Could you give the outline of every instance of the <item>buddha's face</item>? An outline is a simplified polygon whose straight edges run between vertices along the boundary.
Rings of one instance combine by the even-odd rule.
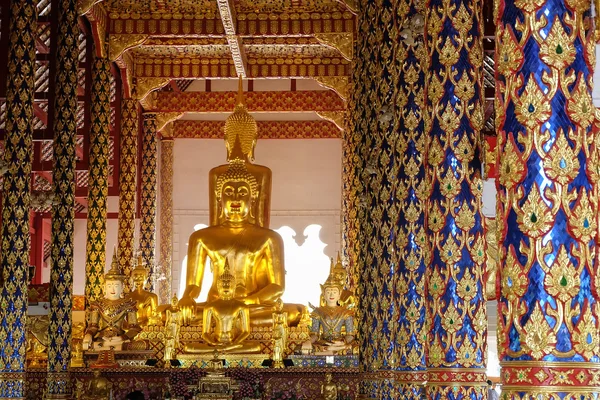
[[[116,300],[120,299],[123,289],[123,281],[111,279],[105,281],[105,297],[110,300]]]
[[[234,287],[231,281],[229,280],[220,280],[217,285],[217,287],[218,293],[220,298],[226,300],[233,298],[234,292]]]
[[[224,214],[227,219],[231,221],[241,221],[247,218],[249,212],[251,199],[251,191],[249,185],[244,182],[226,182],[223,186],[221,200]]]
[[[340,290],[339,288],[335,287],[326,287],[324,290],[324,295],[326,304],[331,307],[336,306],[338,301],[339,300],[341,295]]]
[[[132,274],[132,278],[134,285],[135,288],[143,288],[147,278],[147,276],[145,273],[133,272]]]

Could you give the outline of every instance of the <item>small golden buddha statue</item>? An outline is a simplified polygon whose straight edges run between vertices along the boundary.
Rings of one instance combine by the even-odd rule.
[[[93,374],[93,378],[89,381],[86,389],[84,393],[81,397],[82,400],[108,400],[110,396],[111,386],[110,382],[106,378],[101,376],[101,370],[94,370]]]
[[[256,182],[256,190],[255,199],[249,211],[248,222],[265,228],[269,228],[272,173],[268,167],[251,163],[254,159],[254,152],[257,141],[257,125],[255,120],[248,112],[244,101],[242,79],[240,75],[238,97],[234,111],[227,119],[225,123],[225,140],[227,151],[227,163],[238,161],[244,164],[249,174],[253,176]],[[219,195],[216,191],[218,178],[228,170],[229,164],[214,167],[209,173],[209,219],[211,227],[225,222],[226,218],[220,207]]]
[[[321,387],[321,394],[323,400],[337,400],[338,392],[337,384],[332,381],[332,374],[328,372],[325,376],[325,380]]]
[[[233,298],[249,306],[251,325],[256,326],[273,326],[272,314],[285,289],[285,277],[283,243],[281,236],[275,231],[250,223],[248,219],[250,211],[258,195],[258,184],[254,176],[248,172],[244,162],[231,162],[226,172],[220,175],[215,190],[225,220],[217,225],[198,230],[191,235],[188,241],[187,279],[186,288],[178,304],[183,312],[183,325],[194,324],[196,312],[203,308],[195,303],[195,299],[200,293],[206,260],[210,260],[213,273],[213,282],[207,298],[207,304],[221,298],[219,292],[220,278],[224,273],[225,264],[230,265],[236,284],[233,289]],[[300,305],[286,304],[283,309],[288,313],[289,324],[297,324],[304,307]]]
[[[83,338],[83,349],[108,350],[108,349],[121,350],[124,343],[130,342],[142,330],[137,323],[137,306],[135,301],[129,297],[122,298],[125,276],[119,272],[115,253],[110,270],[105,275],[105,298],[97,302],[90,303],[90,319]]]
[[[181,313],[178,304],[177,296],[174,294],[171,300],[171,306],[166,310],[165,333],[165,348],[163,358],[166,361],[176,358],[176,352],[179,345],[179,334],[182,321]]]
[[[283,303],[280,298],[277,305],[277,311],[273,315],[273,328],[272,332],[273,344],[273,354],[272,359],[274,368],[284,368],[283,358],[287,345],[287,336],[288,330],[287,317],[287,313],[282,311],[283,309]]]
[[[345,354],[352,349],[354,340],[354,316],[351,310],[338,304],[343,288],[343,283],[335,278],[331,273],[326,282],[321,286],[322,290],[322,294],[325,300],[325,306],[315,308],[312,314],[312,323],[310,336],[310,340],[303,344],[303,350],[310,349],[316,355],[324,355]],[[343,327],[346,333],[341,332]]]
[[[133,290],[126,296],[135,301],[137,309],[137,324],[142,327],[150,325],[156,325],[161,323],[160,315],[157,314],[158,299],[157,295],[144,289],[148,278],[148,271],[143,265],[143,260],[140,254],[137,259],[137,264],[131,273],[131,278],[133,282]]]
[[[224,271],[217,281],[218,293],[218,298],[209,302],[204,306],[203,315],[203,328],[202,337],[205,343],[192,343],[185,346],[185,351],[192,353],[203,353],[214,352],[215,348],[220,352],[251,353],[260,353],[260,343],[244,342],[250,333],[250,306],[234,298],[235,282],[235,276],[230,273],[228,261],[225,261]]]

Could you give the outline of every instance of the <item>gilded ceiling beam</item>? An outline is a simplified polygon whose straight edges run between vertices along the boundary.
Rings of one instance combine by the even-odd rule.
[[[333,88],[345,98],[345,89],[350,71],[350,62],[342,57],[298,57],[294,59],[285,59],[283,63],[279,63],[277,58],[249,58],[247,62],[247,76],[254,78],[275,78],[279,77],[298,78],[314,78],[324,85],[331,84]],[[206,78],[236,78],[237,74],[233,60],[229,58],[183,57],[178,58],[164,57],[154,57],[150,58],[135,58],[134,76],[138,78],[167,78],[178,79],[183,78],[187,79]]]
[[[104,58],[106,57],[106,38],[109,21],[107,12],[105,8],[101,3],[101,1],[95,0],[83,0],[78,3],[78,11],[79,15],[85,15],[90,23],[94,44],[96,56]]]
[[[314,12],[303,14],[277,13],[263,14],[247,14],[237,13],[235,24],[235,34],[243,36],[272,36],[310,36],[319,33],[352,33],[355,29],[355,16],[350,12],[343,12],[324,13]],[[160,19],[155,19],[153,14],[147,14],[135,15],[135,20],[129,13],[110,13],[109,34],[148,34],[154,37],[163,36],[193,37],[211,35],[227,35],[222,19],[216,18],[192,18],[185,16],[180,19],[175,19],[168,15],[162,15]]]
[[[182,112],[163,112],[159,113],[156,113],[156,132],[162,132],[168,124],[172,122],[177,120],[185,114]]]
[[[339,51],[344,58],[348,60],[352,60],[353,55],[354,39],[354,34],[351,32],[344,32],[340,33],[316,33],[314,37],[321,43],[330,47],[334,48]]]
[[[248,92],[244,94],[249,112],[308,112],[312,111],[323,112],[341,112],[345,110],[345,103],[336,92],[329,90],[320,90],[316,91],[302,91],[286,92],[278,91]],[[153,107],[149,110],[160,112],[231,112],[235,104],[237,92],[185,92],[181,93],[171,92],[154,92]]]
[[[134,48],[142,44],[148,39],[149,35],[147,34],[111,34],[109,38],[109,59],[113,61],[117,60],[125,51],[129,49]]]
[[[258,121],[258,139],[302,139],[331,138],[341,138],[341,131],[333,122],[318,120],[316,121]],[[218,139],[222,139],[224,134],[224,121],[211,121],[179,120],[173,122],[172,137],[177,138]]]
[[[218,8],[221,19],[233,60],[237,75],[239,76],[246,77],[245,57],[241,37],[236,35],[236,10],[232,0],[217,0]]]

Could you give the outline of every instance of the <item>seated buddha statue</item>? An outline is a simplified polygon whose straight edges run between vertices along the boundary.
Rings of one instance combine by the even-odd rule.
[[[250,223],[248,219],[252,205],[258,195],[256,178],[247,171],[244,162],[231,162],[227,171],[219,176],[215,190],[225,221],[194,232],[188,240],[188,250],[186,287],[179,304],[182,311],[184,326],[200,322],[195,317],[204,306],[196,304],[195,299],[200,293],[206,260],[210,260],[213,277],[213,281],[207,297],[207,304],[219,299],[219,281],[224,272],[226,261],[231,268],[236,284],[233,294],[233,298],[249,306],[251,326],[272,326],[273,321],[272,314],[285,288],[285,280],[283,240],[279,234],[272,230]],[[287,304],[282,309],[288,313],[289,324],[297,324],[304,306]]]
[[[105,295],[104,299],[90,304],[90,319],[83,338],[83,349],[107,350],[111,348],[115,350],[121,350],[124,343],[130,342],[141,330],[137,322],[137,306],[135,301],[129,297],[122,298],[125,276],[118,271],[116,257],[113,257],[111,268],[105,275]]]
[[[254,152],[257,141],[257,125],[255,120],[248,112],[244,101],[242,79],[240,75],[238,96],[234,111],[227,119],[225,123],[225,139],[228,163],[236,161],[243,162],[249,174],[253,176],[256,181],[256,197],[250,209],[248,217],[248,222],[265,228],[269,228],[270,212],[270,205],[272,174],[268,167],[252,163],[254,159]],[[209,173],[209,225],[214,226],[225,222],[225,215],[221,212],[219,199],[215,190],[219,177],[227,171],[229,164],[224,164],[211,169]]]
[[[84,391],[83,395],[81,396],[81,400],[108,400],[110,397],[110,391],[111,385],[107,378],[101,376],[101,371],[97,369],[93,373],[93,377],[88,383],[87,387]]]
[[[146,283],[148,278],[148,271],[143,265],[143,260],[141,255],[138,255],[137,264],[131,273],[131,278],[133,282],[133,290],[126,296],[134,301],[135,301],[137,309],[137,324],[142,327],[149,325],[155,325],[160,323],[160,317],[157,313],[158,299],[157,295],[144,289]]]
[[[190,353],[213,353],[216,349],[220,352],[251,353],[260,353],[260,343],[244,342],[250,333],[250,306],[241,301],[234,298],[235,282],[235,276],[231,274],[227,260],[225,262],[224,271],[217,281],[218,298],[206,303],[203,310],[202,337],[205,343],[191,343],[184,346],[184,351]]]
[[[338,304],[343,288],[343,283],[330,274],[326,282],[321,287],[323,296],[325,300],[325,305],[320,307],[315,308],[311,315],[312,319],[312,323],[309,341],[302,345],[303,350],[311,350],[316,355],[324,355],[345,354],[354,347],[354,316],[351,310]],[[343,327],[346,332],[341,332]]]

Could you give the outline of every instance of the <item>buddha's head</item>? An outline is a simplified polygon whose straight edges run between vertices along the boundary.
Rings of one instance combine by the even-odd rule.
[[[256,179],[247,170],[244,164],[239,162],[231,162],[226,172],[218,177],[215,192],[217,199],[221,205],[221,210],[227,221],[238,222],[246,220],[250,212],[252,203],[256,198],[258,194],[258,185]]]
[[[257,139],[257,125],[255,120],[248,112],[245,103],[243,93],[242,79],[240,76],[238,95],[234,112],[226,119],[225,126],[225,139],[227,151],[227,157],[228,161],[239,160],[254,160],[254,151]]]
[[[229,300],[234,297],[235,287],[235,277],[231,274],[228,261],[226,260],[223,273],[219,277],[217,283],[217,289],[219,297],[224,300]]]
[[[120,299],[123,291],[124,285],[125,277],[120,271],[118,267],[117,256],[116,248],[115,250],[112,262],[111,267],[106,273],[104,277],[105,283],[105,298],[109,300],[116,300]]]
[[[148,278],[148,273],[147,269],[143,265],[143,260],[141,254],[138,258],[136,267],[132,270],[131,274],[131,278],[133,282],[133,288],[139,288],[143,289],[144,285],[145,285]]]

